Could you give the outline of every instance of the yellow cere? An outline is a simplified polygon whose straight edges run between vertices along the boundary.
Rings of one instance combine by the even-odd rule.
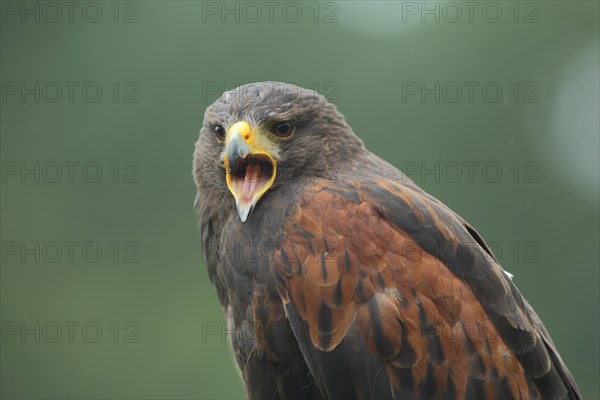
[[[251,146],[251,142],[255,141],[255,134],[250,125],[245,121],[238,121],[229,128],[227,138],[228,143],[233,133],[238,132],[241,136],[246,142],[247,144]]]

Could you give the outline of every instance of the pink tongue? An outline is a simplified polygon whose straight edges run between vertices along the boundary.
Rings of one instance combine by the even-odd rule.
[[[246,170],[245,179],[243,185],[242,195],[244,200],[251,200],[255,190],[256,184],[257,183],[260,171],[260,167],[257,165],[255,166],[247,166]]]

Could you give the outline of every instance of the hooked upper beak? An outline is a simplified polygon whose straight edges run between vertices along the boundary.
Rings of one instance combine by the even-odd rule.
[[[246,121],[240,121],[231,126],[227,134],[227,141],[224,162],[227,186],[235,199],[239,217],[242,223],[246,222],[251,212],[259,200],[273,184],[276,173],[276,162],[273,156],[266,149],[256,131]]]

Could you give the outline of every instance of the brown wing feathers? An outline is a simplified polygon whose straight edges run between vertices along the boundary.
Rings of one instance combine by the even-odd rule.
[[[551,360],[538,333],[531,328],[526,309],[515,304],[511,286],[491,257],[480,247],[459,249],[461,243],[467,242],[467,231],[443,205],[393,183],[377,181],[367,183],[339,184],[333,189],[319,184],[311,190],[287,224],[285,243],[276,255],[279,292],[285,303],[292,307],[306,324],[311,345],[323,352],[329,352],[344,341],[351,327],[356,327],[370,353],[383,362],[391,385],[390,391],[399,397],[432,398],[540,398],[540,393],[530,379],[546,375],[551,367]],[[481,283],[480,289],[506,293],[480,293],[472,287]],[[502,303],[496,309],[488,306],[498,299],[502,295]],[[491,280],[494,286],[486,287],[485,282]],[[505,339],[516,332],[521,336]],[[522,302],[520,294],[515,302]]]

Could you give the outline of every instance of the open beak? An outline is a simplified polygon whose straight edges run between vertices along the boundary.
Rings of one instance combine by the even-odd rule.
[[[272,155],[262,146],[255,130],[246,121],[239,121],[230,127],[227,136],[226,154],[224,159],[227,186],[235,199],[239,216],[242,223],[246,222],[250,213],[258,201],[272,185],[275,179],[276,169],[276,162]]]

